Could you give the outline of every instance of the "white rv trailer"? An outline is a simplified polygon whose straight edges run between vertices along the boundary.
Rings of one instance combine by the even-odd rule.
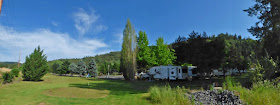
[[[183,79],[187,79],[191,81],[193,76],[194,77],[198,75],[197,74],[193,74],[193,70],[198,67],[195,66],[158,66],[150,68],[148,73],[150,76],[150,78],[157,79],[163,79],[172,80]]]

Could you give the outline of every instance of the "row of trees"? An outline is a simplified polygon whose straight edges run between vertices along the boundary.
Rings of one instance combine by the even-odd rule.
[[[87,73],[91,76],[92,76],[96,77],[98,74],[97,66],[93,58],[89,63],[87,66],[83,60],[80,60],[76,65],[73,61],[70,65],[70,62],[67,60],[64,61],[60,67],[60,64],[58,63],[57,62],[52,65],[53,71],[53,73],[60,74],[60,75],[65,74],[65,75],[71,73],[71,76],[73,76],[73,74],[79,74],[80,76],[84,74],[88,74]]]
[[[120,64],[120,68],[126,80],[130,80],[130,81],[134,80],[134,76],[136,71],[136,69],[145,70],[150,67],[153,66],[164,65],[173,64],[173,62],[176,58],[175,55],[174,50],[165,43],[162,37],[159,37],[156,41],[156,46],[152,46],[152,47],[148,46],[149,42],[146,33],[142,31],[139,32],[139,36],[138,39],[134,29],[128,18],[128,20],[123,33],[123,40],[121,54]]]

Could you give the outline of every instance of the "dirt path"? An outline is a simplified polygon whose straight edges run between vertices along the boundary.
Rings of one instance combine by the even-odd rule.
[[[0,68],[0,77],[1,75],[2,77],[1,72],[10,72],[12,70],[8,68]]]
[[[0,68],[0,72],[10,72],[11,70],[12,69],[6,68]]]

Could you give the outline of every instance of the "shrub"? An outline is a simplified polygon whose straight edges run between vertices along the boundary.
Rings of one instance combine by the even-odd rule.
[[[11,73],[13,76],[18,77],[19,73],[19,69],[17,68],[13,68],[11,71]]]
[[[161,87],[155,86],[154,86],[149,89],[150,97],[151,100],[156,103],[168,105],[190,105],[191,103],[189,99],[185,96],[182,88],[178,87],[174,89],[173,89],[168,85],[166,86]]]
[[[5,72],[2,74],[3,84],[4,84],[12,82],[13,76],[10,72]]]
[[[48,68],[47,62],[47,58],[46,55],[43,55],[43,49],[42,52],[39,45],[37,49],[35,48],[34,52],[28,56],[26,58],[25,65],[24,63],[22,74],[23,74],[23,78],[24,80],[37,81],[41,79],[47,72]]]

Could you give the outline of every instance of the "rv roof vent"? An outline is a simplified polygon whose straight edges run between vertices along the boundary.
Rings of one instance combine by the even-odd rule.
[[[172,64],[168,64],[168,66],[172,66]]]

